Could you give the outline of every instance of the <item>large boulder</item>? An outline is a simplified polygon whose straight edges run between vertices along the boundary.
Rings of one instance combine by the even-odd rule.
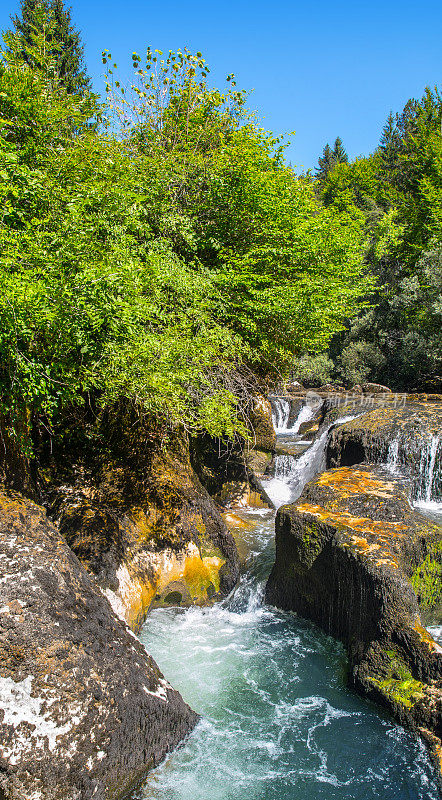
[[[95,449],[91,454],[84,448],[78,448],[75,463],[69,453],[68,469],[53,455],[45,501],[49,514],[58,524],[61,533],[88,571],[92,573],[119,615],[136,631],[142,623],[150,608],[161,605],[204,605],[220,599],[231,591],[239,577],[239,564],[234,540],[211,497],[202,485],[191,465],[188,439],[182,430],[163,436],[137,419],[121,414],[108,418],[102,425],[106,446]]]
[[[11,800],[115,800],[126,795],[196,724],[197,716],[163,677],[156,664],[129,630],[114,614],[108,602],[42,510],[30,501],[0,494],[0,797]]]
[[[310,481],[297,503],[279,509],[276,522],[276,561],[266,589],[266,599],[276,606],[294,611],[318,624],[328,633],[342,640],[348,650],[351,684],[364,694],[388,707],[400,721],[418,730],[428,740],[434,758],[440,767],[442,728],[442,648],[434,641],[422,624],[419,604],[428,612],[441,603],[442,547],[442,529],[413,510],[401,485],[376,466],[360,465],[355,467],[330,470]]]
[[[254,401],[253,407],[250,413],[250,424],[252,429],[253,443],[258,450],[268,451],[273,452],[276,444],[276,434],[273,426],[272,413],[272,407],[270,401],[263,396],[258,396]]]

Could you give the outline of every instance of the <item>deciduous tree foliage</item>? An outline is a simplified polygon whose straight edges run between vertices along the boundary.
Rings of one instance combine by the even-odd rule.
[[[293,356],[306,348],[322,351],[348,315],[354,314],[373,283],[364,272],[361,256],[364,233],[359,216],[319,204],[309,183],[295,177],[283,160],[284,144],[261,129],[246,108],[246,93],[237,90],[232,75],[224,92],[207,85],[208,68],[201,54],[147,52],[145,63],[134,53],[134,80],[129,88],[120,85],[109,52],[102,56],[108,67],[108,103],[104,110],[88,92],[71,91],[53,61],[57,53],[50,30],[40,29],[22,59],[15,35],[7,35],[0,73],[0,190],[3,212],[0,222],[1,267],[0,326],[0,364],[1,412],[12,434],[40,425],[49,429],[67,407],[92,400],[99,409],[121,400],[163,420],[164,425],[181,425],[192,431],[205,430],[214,435],[231,436],[242,427],[241,402],[251,369],[258,374],[289,370]],[[93,113],[107,124],[98,127],[89,125]]]

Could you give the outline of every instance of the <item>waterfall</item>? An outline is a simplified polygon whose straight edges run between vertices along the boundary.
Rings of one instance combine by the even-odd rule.
[[[412,492],[415,504],[419,509],[442,513],[442,439],[440,435],[434,435],[427,441],[422,443],[419,454],[415,455],[414,451],[408,452],[406,443],[397,438],[390,442],[385,463],[386,468],[394,475],[400,475],[404,473],[411,474],[413,481],[413,488]]]
[[[292,429],[290,429],[290,433],[298,433],[300,427],[302,423],[310,421],[314,419],[315,415],[315,411],[308,405],[304,405],[301,409],[295,422]]]
[[[274,468],[274,477],[278,479],[278,480],[282,480],[290,476],[293,470],[293,465],[295,461],[294,457],[290,455],[278,455],[275,457]]]
[[[300,410],[297,418],[290,427],[291,405],[290,399],[283,397],[270,397],[272,408],[272,418],[274,429],[277,434],[282,434],[286,433],[297,434],[302,423],[312,420],[315,416],[315,412],[309,405],[303,405]]]
[[[325,453],[331,427],[353,420],[353,416],[341,418],[330,424],[305,452],[299,457],[287,455],[275,456],[275,469],[273,478],[262,480],[266,492],[274,504],[276,508],[287,503],[294,502],[299,498],[305,485],[319,472],[325,468]]]
[[[389,471],[394,474],[399,474],[399,439],[395,438],[389,445],[387,457],[386,466]]]
[[[419,466],[419,472],[417,496],[417,504],[420,506],[438,506],[442,507],[442,478],[441,474],[442,460],[442,441],[440,436],[433,435],[421,452],[421,456]]]
[[[276,434],[288,431],[288,426],[290,414],[290,403],[288,399],[281,397],[272,397],[271,399],[273,424]]]

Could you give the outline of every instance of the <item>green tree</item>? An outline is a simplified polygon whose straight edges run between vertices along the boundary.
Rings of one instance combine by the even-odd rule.
[[[343,145],[342,139],[339,137],[337,137],[334,144],[333,151],[333,155],[334,163],[348,163],[348,156]]]
[[[329,172],[335,164],[335,160],[333,152],[329,144],[327,143],[324,148],[322,156],[318,160],[318,166],[316,170],[316,176],[320,182],[324,181],[327,177]]]
[[[15,15],[13,19],[14,30],[19,35],[22,47],[22,60],[29,62],[30,58],[30,53],[35,44],[36,37],[40,36],[46,26],[47,34],[47,46],[53,51],[55,73],[67,93],[80,93],[90,90],[90,81],[84,65],[84,51],[80,34],[72,24],[70,8],[65,8],[62,0],[21,0],[21,16]]]

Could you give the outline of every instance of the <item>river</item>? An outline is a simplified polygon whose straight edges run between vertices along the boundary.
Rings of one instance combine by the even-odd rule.
[[[423,743],[377,708],[345,688],[346,657],[342,646],[305,620],[262,604],[263,590],[274,559],[274,512],[246,509],[237,513],[237,537],[243,562],[241,583],[229,598],[211,608],[163,609],[152,612],[143,627],[140,639],[173,685],[201,716],[201,722],[187,740],[156,769],[134,799],[145,800],[438,800],[438,791]],[[279,504],[299,495],[304,480],[321,467],[321,448],[316,444],[301,457],[300,469],[293,471],[280,462],[279,475],[266,487]],[[285,430],[279,435],[287,442],[291,435]]]

